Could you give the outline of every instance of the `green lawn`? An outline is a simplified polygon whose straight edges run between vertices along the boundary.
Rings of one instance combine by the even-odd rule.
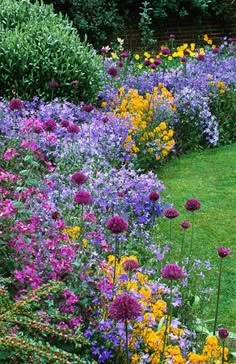
[[[236,236],[236,144],[228,146],[217,148],[200,152],[188,154],[175,159],[170,163],[165,166],[158,172],[158,176],[166,186],[165,197],[169,196],[168,200],[174,203],[174,207],[180,211],[181,215],[173,221],[175,246],[177,251],[177,244],[181,244],[182,232],[178,225],[185,219],[190,219],[191,214],[184,209],[183,204],[189,198],[194,197],[200,200],[202,207],[196,214],[196,221],[194,233],[194,254],[195,258],[204,259],[209,259],[215,268],[218,266],[219,260],[217,254],[217,247],[221,245],[232,248],[233,253],[231,256],[224,258],[224,269],[220,305],[219,323],[223,324],[234,332],[236,332],[236,260],[235,256]],[[218,276],[215,269],[208,276],[209,286],[216,287]],[[215,296],[213,296],[208,308],[208,316],[214,316],[215,300]],[[164,220],[160,222],[161,230],[168,237],[168,221]]]

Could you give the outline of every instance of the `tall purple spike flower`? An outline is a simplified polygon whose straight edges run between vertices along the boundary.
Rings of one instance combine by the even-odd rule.
[[[127,294],[123,294],[115,299],[111,305],[109,309],[109,314],[112,319],[116,321],[120,321],[124,322],[128,320],[133,320],[137,318],[141,313],[142,309],[139,303],[133,298],[129,295]]]
[[[164,278],[170,280],[179,280],[185,277],[185,273],[183,269],[179,266],[176,264],[168,264],[161,269],[161,274],[162,278]]]
[[[106,226],[112,233],[117,234],[121,233],[127,230],[128,230],[128,224],[126,220],[125,220],[121,217],[117,215],[117,216],[110,217],[108,221],[107,222]]]

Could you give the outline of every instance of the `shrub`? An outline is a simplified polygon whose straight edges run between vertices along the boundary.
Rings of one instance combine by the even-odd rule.
[[[18,97],[27,98],[37,95],[48,99],[53,89],[55,95],[61,97],[61,96],[72,97],[76,92],[76,97],[80,99],[89,100],[94,98],[99,87],[100,72],[101,66],[99,57],[95,55],[93,49],[89,46],[81,42],[76,31],[72,26],[68,20],[64,19],[62,15],[55,15],[51,6],[46,5],[32,4],[26,1],[20,2],[13,0],[1,0],[0,24],[0,81],[4,96],[9,97],[12,93],[12,89],[16,90]],[[54,80],[60,85],[55,89],[50,88],[48,83]],[[76,87],[72,84],[72,80],[78,80]]]

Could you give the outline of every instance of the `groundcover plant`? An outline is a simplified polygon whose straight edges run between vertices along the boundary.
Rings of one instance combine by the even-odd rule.
[[[31,101],[20,100],[16,96],[9,101],[2,99],[0,105],[0,148],[1,156],[0,179],[0,250],[0,358],[3,363],[167,363],[172,364],[225,363],[234,362],[227,344],[228,330],[222,324],[218,313],[221,302],[221,286],[224,280],[224,265],[233,257],[232,246],[224,246],[224,242],[219,242],[218,250],[208,253],[204,261],[193,255],[197,217],[201,210],[201,203],[196,196],[182,202],[190,218],[182,222],[178,209],[163,198],[164,186],[157,176],[158,165],[167,163],[174,153],[217,145],[222,130],[211,106],[217,98],[235,90],[236,68],[233,43],[211,49],[185,45],[174,50],[164,46],[158,55],[145,54],[141,63],[139,54],[133,55],[123,51],[119,56],[119,65],[110,58],[104,60],[104,87],[98,96],[98,104],[72,103],[55,99],[48,103],[35,96]],[[205,323],[202,318],[204,309],[212,299],[212,291],[217,291],[217,298],[211,316]],[[181,225],[183,240],[176,252],[172,252],[177,219]],[[218,276],[218,287],[208,287],[204,278],[213,268]],[[164,238],[159,228],[160,218],[169,224],[169,235]],[[218,267],[211,268],[210,256],[218,256]]]

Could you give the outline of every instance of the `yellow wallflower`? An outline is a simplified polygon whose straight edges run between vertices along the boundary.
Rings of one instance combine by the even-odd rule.
[[[149,59],[151,56],[148,52],[144,52],[144,56]]]
[[[135,54],[134,58],[137,60],[141,59],[140,58],[140,55],[139,54]]]
[[[67,226],[69,227],[65,227],[62,231],[64,233],[68,235],[70,239],[75,239],[79,237],[81,228],[78,226]]]

